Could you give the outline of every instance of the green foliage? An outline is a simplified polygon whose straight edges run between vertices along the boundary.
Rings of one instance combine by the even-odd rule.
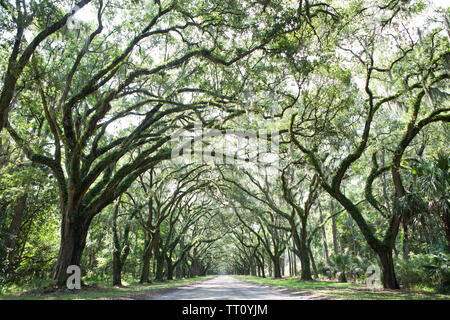
[[[371,261],[365,258],[360,256],[356,256],[346,253],[340,254],[332,254],[329,258],[329,262],[330,270],[335,277],[338,272],[345,274],[345,277],[354,281],[360,282],[364,282],[366,278],[366,271],[371,264]],[[326,268],[323,268],[323,271],[326,271]]]
[[[351,264],[351,256],[348,254],[344,253],[340,254],[339,253],[337,254],[332,254],[329,259],[331,268],[336,272],[341,272],[346,273],[350,270]]]
[[[450,189],[450,157],[441,150],[431,161],[423,160],[413,167],[410,174],[417,176],[420,190],[427,196],[430,198],[435,198],[448,197],[448,192]]]
[[[434,288],[437,292],[448,293],[449,289],[450,264],[449,255],[442,252],[436,252],[438,253],[422,254],[417,254],[411,253],[411,254],[408,260],[398,259],[396,262],[398,281],[404,286],[408,288],[420,287],[422,286]]]
[[[366,279],[366,272],[371,263],[370,261],[360,256],[352,256],[351,259],[351,263],[349,273],[349,277],[352,278],[359,280],[360,282],[364,282]]]
[[[427,292],[410,292],[404,291],[382,290],[376,291],[369,289],[365,285],[349,283],[325,282],[320,281],[314,282],[304,282],[298,281],[298,278],[289,278],[280,280],[274,279],[238,276],[237,278],[253,281],[267,285],[272,285],[278,287],[285,287],[291,290],[297,290],[303,294],[308,293],[316,297],[316,298],[323,297],[330,299],[343,300],[429,300],[448,300],[448,295],[438,294]]]
[[[432,279],[434,283],[437,283],[437,288],[438,292],[446,293],[450,293],[450,254],[447,254],[440,252],[436,254],[433,254],[431,258],[428,263],[423,265],[426,273]]]
[[[129,0],[93,1],[85,8],[89,19],[77,32],[65,26],[53,31],[47,28],[62,18],[74,1],[19,1],[18,8],[3,0],[0,7],[0,110],[9,124],[0,132],[0,282],[3,294],[13,292],[20,285],[41,294],[50,283],[60,248],[67,228],[88,229],[87,238],[77,239],[83,280],[91,285],[111,283],[118,251],[125,283],[139,282],[145,260],[149,263],[149,279],[179,278],[219,272],[274,275],[274,267],[286,251],[301,256],[307,270],[309,249],[322,275],[328,271],[323,261],[324,242],[337,248],[329,258],[331,274],[341,273],[352,280],[364,281],[366,268],[377,258],[374,249],[386,246],[411,253],[409,261],[395,260],[401,286],[410,287],[428,286],[448,293],[448,254],[426,252],[445,243],[450,201],[448,106],[449,43],[442,11],[430,12],[425,1],[363,1],[306,1],[200,0],[157,1]],[[170,138],[181,129],[191,130],[196,123],[221,130],[280,130],[279,169],[245,163],[238,166],[172,162]],[[33,39],[41,30],[49,31],[33,52],[24,51]],[[318,205],[331,200],[339,209],[324,208],[319,217]],[[18,202],[24,194],[29,195],[21,217]],[[13,249],[4,246],[11,235],[17,239]],[[216,146],[216,140],[202,140],[203,148]],[[99,27],[97,13],[101,13],[101,28],[94,32]],[[397,226],[406,229],[397,237]],[[328,220],[334,214],[333,230]],[[424,21],[423,26],[414,25],[415,21]],[[12,225],[16,216],[20,226]]]

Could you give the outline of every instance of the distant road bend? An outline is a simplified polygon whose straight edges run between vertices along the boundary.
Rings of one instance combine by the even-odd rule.
[[[318,296],[303,292],[292,292],[286,289],[281,289],[242,280],[229,276],[217,276],[215,278],[185,286],[179,287],[151,297],[147,300],[312,300],[325,299],[321,296]]]

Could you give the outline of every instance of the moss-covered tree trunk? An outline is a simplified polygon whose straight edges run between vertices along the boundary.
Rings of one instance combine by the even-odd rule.
[[[307,222],[305,217],[301,222],[302,225],[301,230],[301,239],[299,252],[299,256],[301,264],[301,280],[303,280],[307,281],[312,280],[311,269],[310,265],[309,250],[307,238],[306,224]]]
[[[160,252],[156,252],[158,253],[155,253],[156,267],[155,280],[160,281],[164,280],[163,279],[164,271],[164,261],[165,261],[164,257],[164,253]]]
[[[85,247],[89,224],[90,221],[81,218],[69,219],[65,216],[63,218],[61,234],[60,247],[53,276],[54,279],[59,287],[65,287],[67,278],[68,278],[67,269],[70,265],[80,266],[83,251]]]
[[[388,247],[379,250],[378,255],[380,259],[382,269],[383,281],[383,287],[390,289],[398,289],[400,288],[396,277],[395,272],[393,260],[393,255],[392,253],[393,249]]]
[[[152,255],[152,247],[151,242],[152,242],[150,238],[147,238],[144,244],[144,250],[142,260],[142,266],[140,279],[140,283],[149,283],[150,281],[150,263]]]
[[[20,228],[22,224],[24,217],[28,195],[28,192],[25,192],[18,200],[14,210],[14,214],[11,220],[4,242],[4,248],[6,253],[7,259],[6,258],[7,263],[6,272],[11,272],[15,269],[17,252],[16,248],[17,244],[20,234]]]
[[[282,278],[281,271],[280,257],[276,257],[276,256],[272,258],[273,266],[274,278]]]
[[[167,273],[167,280],[173,280],[174,268],[173,262],[170,256],[166,255],[166,259]]]
[[[121,261],[120,252],[114,251],[113,254],[113,285],[117,286],[121,286],[122,284],[122,276],[123,262]]]

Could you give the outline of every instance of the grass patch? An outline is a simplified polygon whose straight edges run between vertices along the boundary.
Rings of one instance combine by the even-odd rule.
[[[139,299],[139,296],[151,293],[153,291],[167,289],[200,281],[212,278],[213,276],[204,276],[202,277],[198,277],[160,282],[155,282],[148,284],[142,284],[136,283],[120,287],[107,287],[99,286],[82,288],[81,290],[71,290],[65,289],[46,293],[26,292],[18,294],[4,295],[0,295],[0,300],[79,300],[130,299],[134,297]]]
[[[369,290],[365,285],[350,283],[341,283],[329,281],[319,281],[303,282],[296,278],[292,278],[290,277],[281,279],[263,278],[244,276],[234,276],[239,279],[248,280],[264,284],[286,288],[297,291],[306,292],[312,295],[320,295],[335,300],[450,300],[450,295],[433,293],[424,291],[388,290]]]

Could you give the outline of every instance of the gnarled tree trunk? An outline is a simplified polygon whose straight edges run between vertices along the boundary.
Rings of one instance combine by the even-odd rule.
[[[276,256],[272,258],[273,266],[274,278],[282,278],[281,271],[280,257],[278,256]]]
[[[20,233],[20,228],[22,224],[26,206],[28,196],[28,192],[25,192],[18,200],[10,225],[8,229],[8,233],[5,239],[4,245],[7,258],[8,265],[6,269],[7,272],[10,272],[14,270],[16,262],[16,254],[17,252],[16,247]]]
[[[66,281],[68,277],[67,270],[68,266],[73,265],[80,266],[83,251],[85,247],[88,230],[90,222],[80,218],[71,221],[64,215],[62,225],[60,247],[53,277],[57,284],[57,285],[61,287],[66,285]]]
[[[142,261],[142,268],[140,280],[140,283],[147,283],[151,282],[149,278],[150,274],[150,262],[152,255],[152,249],[151,240],[147,239],[144,245],[144,251]]]
[[[380,260],[382,268],[383,280],[383,284],[384,288],[393,289],[400,289],[395,273],[393,260],[392,253],[392,248],[384,248],[377,252],[379,254]]]

